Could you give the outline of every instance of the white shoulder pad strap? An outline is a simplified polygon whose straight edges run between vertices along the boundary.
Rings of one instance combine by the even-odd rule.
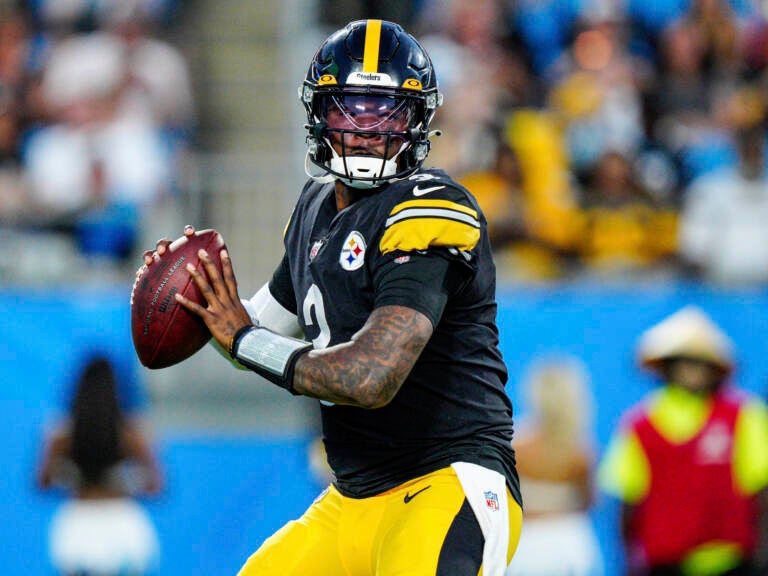
[[[268,283],[266,283],[249,299],[241,299],[242,303],[248,312],[253,322],[258,325],[269,329],[283,336],[297,337],[301,335],[301,331],[298,321],[298,317],[283,307],[270,293]],[[231,358],[228,352],[213,338],[209,341],[217,351],[234,366],[243,370],[249,369]]]

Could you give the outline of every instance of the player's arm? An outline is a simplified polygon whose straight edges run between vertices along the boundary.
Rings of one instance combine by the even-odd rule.
[[[472,273],[472,267],[466,265],[461,256],[453,256],[446,250],[407,252],[394,250],[378,257],[373,276],[375,298],[374,309],[362,329],[355,334],[349,342],[328,348],[312,351],[297,360],[293,383],[296,392],[340,404],[351,404],[367,408],[378,408],[386,405],[394,398],[430,339],[441,318],[450,294],[457,292]]]
[[[300,394],[340,404],[354,405],[366,408],[376,408],[384,406],[392,400],[410,372],[433,332],[432,322],[425,315],[411,308],[392,305],[375,309],[361,330],[355,334],[349,342],[321,350],[313,350],[297,359],[293,381],[293,389]]]

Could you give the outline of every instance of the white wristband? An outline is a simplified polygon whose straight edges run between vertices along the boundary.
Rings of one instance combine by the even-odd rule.
[[[234,345],[234,357],[237,361],[282,387],[292,391],[293,369],[295,363],[299,356],[313,348],[312,344],[305,341],[277,334],[267,329],[255,326],[243,334]]]

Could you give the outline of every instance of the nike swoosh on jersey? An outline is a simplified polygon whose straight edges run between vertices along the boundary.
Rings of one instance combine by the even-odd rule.
[[[422,492],[426,490],[432,486],[430,485],[427,486],[411,494],[407,492],[405,496],[403,501],[407,504],[408,503],[415,497]]]
[[[423,189],[420,189],[418,185],[413,188],[413,195],[418,197],[434,191],[439,190],[445,188],[444,184],[440,186],[435,186]]]

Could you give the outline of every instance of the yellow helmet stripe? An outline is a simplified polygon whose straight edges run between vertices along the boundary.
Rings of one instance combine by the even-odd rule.
[[[378,73],[379,51],[381,32],[381,28],[382,20],[371,19],[367,21],[365,39],[363,61],[363,72],[370,73]]]

